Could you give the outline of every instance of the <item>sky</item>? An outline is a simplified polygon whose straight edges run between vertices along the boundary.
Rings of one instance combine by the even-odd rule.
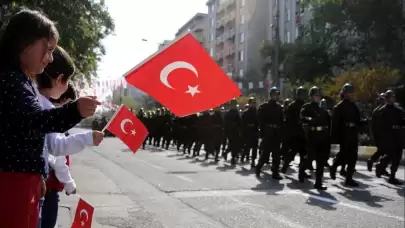
[[[115,34],[108,37],[103,41],[106,49],[106,54],[99,64],[98,75],[101,80],[112,79],[116,79],[122,76],[128,71],[157,50],[158,44],[164,40],[172,40],[178,29],[190,19],[198,12],[207,13],[208,9],[206,5],[207,0],[109,0],[105,0],[106,4],[111,15],[115,23]],[[141,41],[145,39],[148,41]]]

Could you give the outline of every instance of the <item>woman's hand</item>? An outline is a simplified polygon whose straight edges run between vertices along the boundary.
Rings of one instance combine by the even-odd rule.
[[[78,110],[81,116],[84,118],[88,117],[93,116],[97,107],[97,106],[101,104],[96,98],[95,96],[88,96],[84,97],[81,97],[76,101],[77,103]]]

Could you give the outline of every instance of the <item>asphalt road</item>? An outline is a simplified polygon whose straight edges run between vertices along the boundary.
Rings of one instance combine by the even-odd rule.
[[[356,178],[362,185],[356,189],[347,189],[342,185],[343,179],[332,180],[326,177],[326,184],[329,188],[326,192],[320,193],[312,189],[313,181],[302,184],[298,183],[295,163],[281,182],[273,181],[268,174],[268,167],[264,170],[265,174],[262,180],[256,179],[248,164],[232,167],[227,163],[222,161],[217,165],[211,160],[205,161],[184,156],[173,150],[163,150],[150,147],[133,154],[116,138],[107,138],[100,147],[90,148],[72,158],[72,172],[78,186],[78,194],[96,207],[93,227],[144,228],[247,228],[251,227],[274,228],[324,228],[328,227],[345,228],[404,228],[404,189],[388,184],[385,179],[376,179],[374,174],[367,171],[364,162],[358,162]],[[78,198],[74,196],[62,196],[59,221],[59,227],[69,227]],[[402,166],[398,173],[399,179],[404,180],[404,170]]]

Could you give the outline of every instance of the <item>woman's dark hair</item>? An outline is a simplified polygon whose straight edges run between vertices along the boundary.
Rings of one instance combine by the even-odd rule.
[[[57,39],[59,38],[59,34],[56,28],[55,23],[48,18],[42,12],[27,9],[23,9],[11,17],[9,21],[2,30],[0,41],[0,72],[14,71],[20,68],[20,61],[19,57],[22,51],[28,46],[32,44],[36,41],[44,38],[49,39],[53,38]]]
[[[75,72],[75,67],[73,61],[69,55],[64,49],[59,46],[58,45],[53,53],[53,62],[49,63],[46,67],[42,73],[36,76],[36,80],[39,88],[52,88],[52,80],[55,80],[58,76],[62,74],[62,82],[64,83],[68,81]]]
[[[76,100],[77,96],[76,90],[73,84],[69,82],[67,90],[57,99],[52,99],[51,97],[50,101],[53,103],[61,103],[63,101],[68,100],[66,99]]]

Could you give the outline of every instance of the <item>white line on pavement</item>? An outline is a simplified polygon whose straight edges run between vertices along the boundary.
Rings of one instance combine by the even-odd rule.
[[[192,180],[184,176],[180,175],[174,175],[177,177],[183,180],[187,181],[191,183],[194,182]]]
[[[164,168],[160,166],[156,165],[153,164],[144,160],[137,158],[136,158],[137,160],[149,166],[159,170],[164,170]]]
[[[401,221],[405,221],[403,217],[392,215],[382,212],[370,209],[356,205],[346,203],[333,199],[306,193],[299,190],[284,190],[275,192],[275,194],[284,195],[301,195],[301,196],[314,199],[327,203],[341,206],[376,215]],[[269,193],[265,191],[245,190],[229,190],[217,191],[193,191],[177,192],[171,193],[172,196],[178,198],[183,198],[204,197],[208,196],[215,197],[224,197],[243,196],[262,195],[266,195]],[[341,189],[332,187],[333,188],[328,188],[328,192],[345,192]]]

